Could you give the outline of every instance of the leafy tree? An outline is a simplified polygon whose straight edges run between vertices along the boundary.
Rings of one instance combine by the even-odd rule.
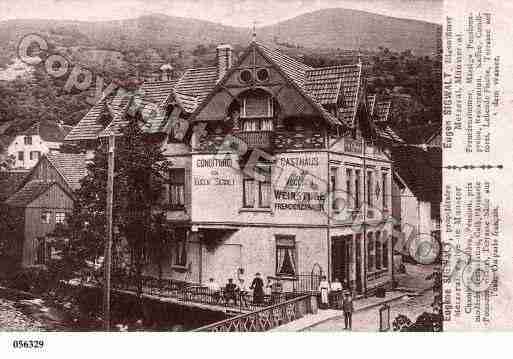
[[[128,115],[128,123],[122,130],[122,136],[116,138],[114,181],[113,225],[117,230],[114,246],[119,245],[121,237],[125,239],[131,255],[129,270],[137,275],[140,293],[142,289],[140,280],[145,263],[145,259],[149,254],[151,248],[160,244],[169,232],[162,214],[158,215],[159,204],[169,166],[159,142],[150,141],[142,129],[142,117],[137,113],[133,116]],[[88,174],[81,182],[81,187],[75,192],[75,207],[73,213],[68,220],[67,229],[57,237],[70,239],[68,244],[63,239],[63,259],[60,261],[75,271],[86,268],[103,256],[106,226],[107,145],[103,143],[98,145],[94,158],[88,166]]]

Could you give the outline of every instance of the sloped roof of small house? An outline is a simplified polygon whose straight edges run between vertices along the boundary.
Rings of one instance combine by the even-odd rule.
[[[14,194],[19,187],[25,179],[29,171],[27,170],[15,170],[13,171],[0,171],[0,202],[2,202],[8,198],[13,194]]]
[[[442,152],[440,148],[429,148],[425,150],[416,146],[397,146],[392,148],[392,159],[396,167],[396,171],[417,198],[423,201],[428,201],[432,203],[440,203],[442,195]]]
[[[39,135],[42,140],[49,142],[62,142],[66,136],[71,130],[73,126],[61,125],[56,123],[52,121],[44,120],[36,122],[29,128],[21,133],[21,135]]]
[[[48,182],[37,180],[32,180],[27,183],[19,190],[11,196],[5,201],[6,204],[13,207],[25,207],[45,192],[54,185],[58,185],[57,182]]]
[[[45,155],[48,160],[65,180],[69,185],[72,190],[77,190],[80,186],[80,180],[87,175],[86,155],[82,153],[75,154],[73,153],[49,153]]]

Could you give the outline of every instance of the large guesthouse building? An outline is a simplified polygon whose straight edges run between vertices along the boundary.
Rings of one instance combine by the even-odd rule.
[[[189,69],[178,79],[145,83],[140,87],[139,98],[149,116],[145,130],[153,138],[161,141],[172,166],[164,205],[169,223],[175,228],[163,276],[204,284],[211,278],[222,284],[230,278],[251,278],[258,271],[265,277],[281,278],[285,288],[301,285],[302,280],[313,274],[323,274],[362,294],[393,283],[392,223],[385,221],[391,212],[392,165],[389,148],[400,140],[385,123],[391,103],[367,92],[361,64],[312,68],[276,50],[253,41],[236,59],[229,44],[217,47],[217,66],[207,68]],[[123,114],[129,104],[118,94],[103,97],[66,137],[66,141],[94,143],[108,128],[115,131],[123,121]],[[150,263],[148,273],[154,269]]]

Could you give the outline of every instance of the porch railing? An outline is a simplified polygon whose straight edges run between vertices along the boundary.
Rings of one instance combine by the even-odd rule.
[[[242,131],[234,134],[234,135],[243,141],[250,148],[261,148],[268,149],[272,147],[273,143],[273,131]]]
[[[253,296],[248,293],[238,291],[232,292],[226,292],[224,288],[217,290],[213,290],[203,285],[163,278],[161,279],[149,276],[141,276],[141,289],[144,294],[167,298],[172,298],[185,303],[197,303],[216,306],[222,306],[226,308],[242,312],[254,311],[274,304],[284,302],[299,295],[296,293],[278,293],[268,296],[264,296],[259,304],[253,301]],[[112,277],[113,288],[137,293],[139,289],[139,282],[136,276],[123,274],[117,274]]]
[[[314,295],[308,294],[295,298],[246,314],[239,315],[228,319],[195,329],[194,331],[203,332],[258,332],[267,331],[271,329],[301,318],[307,314],[317,312],[317,303]]]
[[[322,279],[322,274],[316,275],[318,274],[299,274],[294,277],[293,284],[293,291],[296,293],[309,293],[318,292],[320,283]]]

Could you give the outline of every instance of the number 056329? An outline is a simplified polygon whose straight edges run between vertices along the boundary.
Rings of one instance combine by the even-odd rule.
[[[44,347],[44,341],[42,340],[13,340],[12,344],[13,348],[20,349],[39,349]]]

